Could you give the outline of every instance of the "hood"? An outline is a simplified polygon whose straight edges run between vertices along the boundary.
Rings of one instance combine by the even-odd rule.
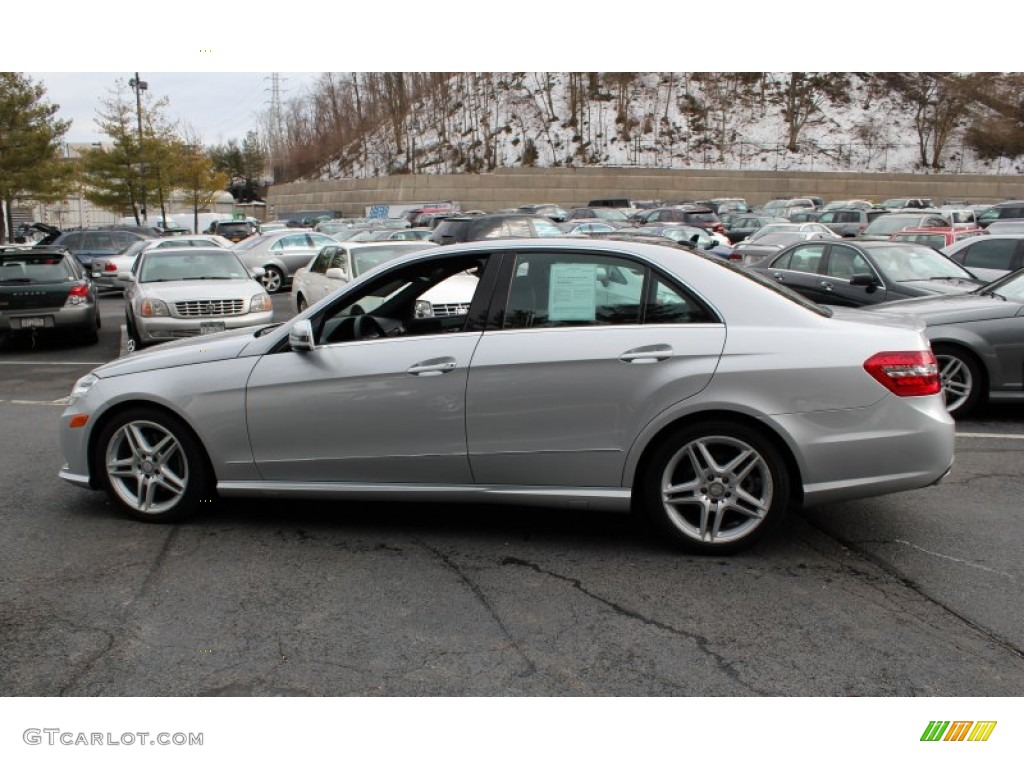
[[[218,279],[210,280],[173,281],[165,283],[157,282],[142,283],[138,285],[140,295],[149,298],[157,298],[166,302],[196,301],[230,299],[248,299],[262,292],[262,286],[255,279],[233,279],[229,280]]]
[[[985,284],[981,281],[955,277],[950,278],[941,278],[901,281],[897,284],[910,295],[954,294],[958,295],[974,291]]]
[[[92,373],[102,378],[131,374],[147,371],[234,358],[238,356],[253,339],[258,327],[245,327],[207,335],[203,335],[164,343],[146,350],[126,355],[97,368]]]
[[[1022,309],[1020,304],[989,295],[974,293],[964,293],[956,295],[930,296],[882,303],[868,308],[871,313],[899,313],[919,317],[928,325],[950,324],[1012,317],[1018,315]]]

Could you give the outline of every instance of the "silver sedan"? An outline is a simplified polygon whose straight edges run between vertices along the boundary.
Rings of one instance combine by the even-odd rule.
[[[273,319],[272,299],[258,282],[259,272],[250,272],[230,250],[221,248],[156,248],[141,253],[130,273],[123,273],[129,280],[125,293],[126,324],[132,351],[155,343],[255,325],[265,325]]]
[[[530,504],[586,511],[643,511],[674,543],[703,553],[728,553],[749,545],[775,526],[788,508],[916,489],[941,481],[953,463],[954,423],[944,407],[936,363],[920,322],[818,306],[724,260],[649,243],[552,238],[453,245],[400,257],[372,270],[281,326],[238,330],[118,359],[77,381],[60,420],[61,478],[84,488],[103,489],[127,513],[142,520],[173,521],[203,509],[210,496]],[[464,272],[475,278],[467,312],[422,317],[416,309],[427,292]]]

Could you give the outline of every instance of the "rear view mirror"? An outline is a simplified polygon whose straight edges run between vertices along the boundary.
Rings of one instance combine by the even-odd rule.
[[[344,281],[348,280],[347,270],[339,267],[333,267],[326,270],[325,276],[330,279]]]

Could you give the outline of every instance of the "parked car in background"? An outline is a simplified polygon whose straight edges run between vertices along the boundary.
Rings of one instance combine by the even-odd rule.
[[[750,211],[750,207],[744,198],[713,198],[708,200],[700,200],[695,203],[698,205],[702,205],[710,208],[721,218],[723,214],[730,213],[746,213]]]
[[[752,268],[819,304],[859,307],[916,296],[968,292],[980,287],[983,282],[936,250],[920,244],[889,241],[839,241],[802,243],[789,247]]]
[[[367,224],[370,220],[366,218],[339,218],[320,222],[314,227],[314,231],[333,236],[337,233]],[[268,231],[261,227],[261,232]]]
[[[776,255],[783,249],[794,244],[810,240],[833,239],[819,232],[789,230],[769,233],[757,240],[747,240],[735,245],[729,259],[738,262],[747,267],[753,266]]]
[[[1024,233],[1024,219],[1003,219],[992,222],[984,229],[990,234],[1020,233]]]
[[[946,407],[953,416],[963,417],[986,401],[1024,403],[1024,346],[1019,342],[1024,336],[1024,270],[1019,270],[969,293],[905,300],[872,307],[872,312],[913,317],[925,321],[925,331],[937,359]]]
[[[918,326],[897,316],[867,322],[822,308],[720,259],[648,243],[552,238],[467,243],[397,258],[283,324],[255,334],[241,330],[109,362],[76,382],[60,420],[61,478],[82,488],[105,489],[116,507],[142,521],[174,521],[204,509],[211,495],[267,498],[377,499],[553,506],[647,514],[667,539],[691,551],[722,555],[747,547],[778,525],[786,510],[919,488],[939,482],[953,465],[954,423],[944,408],[934,357]],[[476,278],[468,313],[420,318],[421,297],[461,273]]]
[[[933,201],[929,198],[892,198],[887,199],[880,203],[880,207],[891,210],[908,209],[906,208],[919,209],[929,209],[935,207]]]
[[[250,270],[259,267],[263,268],[262,284],[269,294],[277,293],[289,287],[295,270],[306,265],[323,247],[339,242],[330,236],[308,230],[284,229],[267,234],[249,238],[236,244],[232,250]]]
[[[883,208],[827,208],[820,213],[816,222],[827,227],[840,237],[855,237],[861,234],[868,225],[877,218],[888,213]]]
[[[168,236],[155,239],[137,241],[120,253],[109,257],[97,257],[92,264],[92,276],[98,288],[124,290],[129,281],[125,276],[131,269],[138,255],[144,251],[156,248],[198,247],[203,248],[230,248],[233,244],[229,239],[218,235],[195,235],[188,234],[179,236]]]
[[[621,210],[617,208],[613,208],[592,206],[593,207],[582,207],[570,209],[567,213],[565,218],[565,222],[571,222],[579,220],[600,220],[616,227],[625,227],[630,225],[629,217]]]
[[[561,206],[553,204],[530,204],[517,207],[518,212],[536,215],[545,216],[555,222],[563,222],[567,220],[568,214],[567,210]]]
[[[710,233],[702,228],[676,224],[647,226],[634,228],[632,231],[643,234],[659,235],[670,239],[678,243],[687,245],[722,258],[729,258],[733,250],[732,245],[724,245]]]
[[[913,228],[897,231],[890,236],[890,240],[906,242],[915,242],[929,246],[937,250],[941,250],[957,242],[981,235],[987,235],[986,230],[979,228],[968,229],[948,227],[944,228],[936,227],[932,228]]]
[[[795,208],[785,209],[785,218],[792,223],[797,223],[814,222],[818,220],[822,211],[815,209],[810,209],[803,207]]]
[[[1024,200],[1013,200],[996,204],[984,210],[978,214],[977,222],[980,227],[987,227],[994,222],[1005,219],[1024,219]]]
[[[998,279],[1010,272],[1024,267],[1024,233],[1002,233],[992,234],[990,226],[988,235],[954,243],[941,250],[952,260],[983,280],[990,281]]]
[[[866,210],[877,207],[872,202],[860,199],[852,199],[848,200],[837,200],[826,203],[822,208],[823,211],[831,211],[837,209],[843,209]]]
[[[723,223],[723,234],[734,244],[747,238],[768,224],[777,223],[785,223],[789,221],[782,217],[771,216],[760,214],[743,214],[730,219],[728,223]]]
[[[0,338],[15,335],[41,334],[74,339],[86,344],[96,344],[101,323],[95,286],[80,262],[65,249],[58,246],[0,247]]]
[[[352,243],[351,241],[324,247],[308,265],[297,270],[293,280],[292,294],[295,310],[300,313],[345,284],[378,266],[400,256],[435,246],[430,242],[378,242]]]
[[[260,275],[259,267],[254,274],[243,264],[232,250],[223,248],[169,248],[144,251],[135,262],[125,294],[125,319],[131,350],[137,350],[151,344],[232,329],[270,324],[273,316],[272,300],[254,275]]]
[[[208,229],[206,233],[208,234],[221,236],[235,243],[239,242],[247,238],[258,234],[259,230],[255,224],[247,220],[241,220],[233,219],[231,220],[221,220],[213,222]]]
[[[348,242],[400,241],[419,241],[428,240],[433,230],[427,227],[413,227],[405,229],[386,229],[382,230],[370,229],[362,229],[355,232],[344,240]]]
[[[149,232],[124,229],[97,229],[67,230],[53,237],[44,239],[43,243],[66,249],[75,256],[88,273],[92,271],[92,259],[116,255],[134,242],[160,237],[162,233],[154,228]]]
[[[940,215],[948,221],[950,226],[954,228],[975,229],[979,228],[977,221],[977,213],[972,209],[960,206],[943,206],[939,207]]]
[[[946,220],[936,213],[889,213],[878,216],[863,229],[858,238],[863,239],[888,240],[893,233],[907,228],[944,228],[948,226]]]
[[[622,228],[600,219],[576,219],[558,225],[559,229],[564,233],[568,235],[586,234],[610,232],[616,231]]]
[[[439,223],[430,236],[430,241],[440,245],[489,239],[520,237],[561,237],[562,232],[555,223],[546,217],[528,214],[510,213],[512,214],[493,214],[451,217]]]
[[[694,205],[677,205],[645,211],[642,220],[642,225],[653,225],[669,223],[678,223],[701,227],[709,231],[722,233],[724,229],[716,213],[707,207]]]

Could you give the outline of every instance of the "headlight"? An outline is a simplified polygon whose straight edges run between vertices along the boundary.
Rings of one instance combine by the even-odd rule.
[[[146,298],[141,301],[140,306],[140,314],[142,317],[165,316],[170,315],[167,305],[161,300],[157,299]]]
[[[251,297],[249,312],[261,312],[270,311],[272,308],[272,302],[270,297],[267,293],[262,293]]]
[[[75,382],[68,399],[68,405],[72,405],[79,399],[85,395],[100,379],[96,376],[90,373],[82,377]]]
[[[417,318],[425,318],[434,316],[432,305],[429,301],[421,299],[416,301],[414,307],[414,316]]]

